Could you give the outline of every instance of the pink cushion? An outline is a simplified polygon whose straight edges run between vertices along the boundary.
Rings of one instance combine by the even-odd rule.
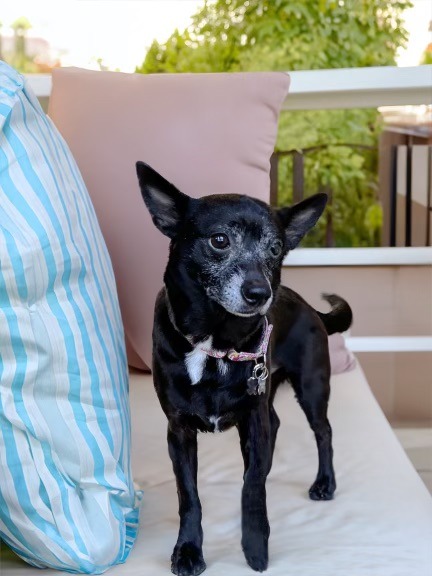
[[[331,369],[331,374],[337,374],[349,371],[354,369],[356,365],[356,360],[353,354],[346,346],[344,337],[340,334],[337,333],[329,336],[329,349]]]
[[[90,71],[73,68],[53,70],[53,86],[49,109],[49,114],[70,146],[90,193],[114,267],[131,365],[140,368],[151,365],[151,335],[155,297],[161,285],[168,252],[168,241],[153,225],[141,197],[135,171],[135,162],[142,159],[183,191],[195,197],[215,193],[242,193],[269,201],[269,160],[275,144],[279,112],[289,87],[289,77],[286,73],[270,72],[227,74],[175,74],[145,75]]]

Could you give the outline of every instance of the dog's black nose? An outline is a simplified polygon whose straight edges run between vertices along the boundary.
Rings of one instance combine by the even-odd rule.
[[[246,302],[251,305],[256,305],[263,304],[270,298],[271,294],[271,289],[268,282],[260,280],[253,279],[251,280],[246,280],[243,284],[241,288],[242,295]]]

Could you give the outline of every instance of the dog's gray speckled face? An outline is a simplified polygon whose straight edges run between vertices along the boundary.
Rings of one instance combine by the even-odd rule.
[[[207,295],[229,312],[238,316],[264,315],[270,307],[274,292],[280,281],[280,271],[285,245],[284,230],[275,220],[272,211],[264,204],[249,198],[240,196],[217,196],[202,199],[196,208],[194,237],[189,247],[188,268],[192,274],[196,274]]]
[[[196,281],[210,299],[216,302],[232,315],[243,316],[264,315],[270,307],[276,290],[280,282],[280,274],[283,258],[288,251],[296,246],[304,235],[316,222],[324,209],[327,197],[323,194],[316,195],[292,207],[275,210],[262,202],[243,195],[216,195],[193,199],[182,193],[146,164],[137,162],[137,172],[143,197],[155,225],[172,240],[170,248],[170,262],[175,261],[180,269],[184,269],[188,276]]]

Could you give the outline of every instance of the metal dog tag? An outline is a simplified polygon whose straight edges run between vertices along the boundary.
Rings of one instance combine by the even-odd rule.
[[[247,393],[250,395],[256,395],[257,393],[259,384],[258,379],[251,376],[247,381]]]
[[[259,395],[265,393],[266,385],[266,381],[269,374],[266,365],[264,356],[264,363],[256,363],[255,367],[254,367],[252,376],[248,379],[247,384],[247,391],[249,395]]]
[[[262,377],[258,379],[258,384],[257,393],[258,395],[266,393],[265,392],[266,388],[266,384],[267,376],[266,378],[262,378]]]

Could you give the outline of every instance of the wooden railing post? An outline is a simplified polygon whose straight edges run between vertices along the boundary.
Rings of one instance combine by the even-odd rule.
[[[275,151],[272,155],[270,159],[270,205],[276,207],[278,204],[278,177],[279,157],[278,152]]]
[[[333,190],[328,186],[323,186],[323,185],[319,187],[319,193],[326,193],[328,197],[327,206],[325,213],[326,222],[325,239],[325,243],[326,247],[331,248],[335,246],[334,238],[333,221],[333,216],[332,212],[333,206]]]
[[[301,201],[304,197],[304,157],[303,152],[296,151],[293,152],[293,202],[296,203]]]

